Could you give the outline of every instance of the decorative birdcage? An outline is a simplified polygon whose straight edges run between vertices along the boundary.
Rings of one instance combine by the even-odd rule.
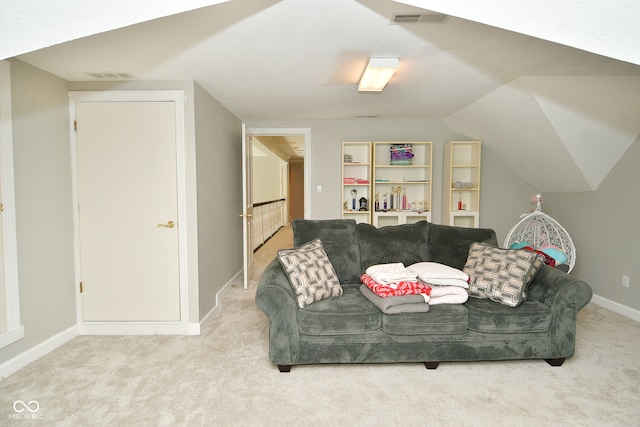
[[[568,273],[572,270],[575,264],[576,253],[574,245],[571,238],[568,233],[558,222],[548,215],[542,212],[541,207],[541,194],[536,194],[536,208],[532,213],[523,215],[521,220],[511,229],[506,238],[504,244],[504,248],[509,248],[516,244],[526,244],[530,246],[534,249],[539,250],[551,247],[560,249],[566,257],[564,264],[568,265]]]

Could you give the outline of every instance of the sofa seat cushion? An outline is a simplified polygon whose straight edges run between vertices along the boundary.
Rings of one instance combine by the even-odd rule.
[[[384,332],[393,335],[439,335],[462,334],[467,330],[468,320],[468,312],[465,306],[461,304],[432,305],[427,313],[382,314],[382,327]]]
[[[364,297],[356,287],[344,286],[344,292],[341,296],[333,297],[314,303],[298,311],[298,326],[300,334],[309,335],[335,335],[358,334],[379,330],[382,326],[381,311]]]
[[[534,300],[526,300],[517,307],[510,307],[490,300],[470,298],[465,305],[469,312],[469,330],[485,333],[505,333],[505,334],[516,333],[546,332],[550,329],[552,314],[550,308],[542,303]]]

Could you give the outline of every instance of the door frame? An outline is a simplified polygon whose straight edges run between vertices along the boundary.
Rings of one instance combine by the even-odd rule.
[[[2,230],[1,234],[3,249],[2,253],[4,266],[4,276],[0,278],[0,292],[4,293],[6,306],[4,310],[0,311],[0,315],[6,316],[7,324],[7,330],[0,333],[0,349],[24,338],[24,327],[21,322],[20,311],[18,267],[14,175],[11,91],[11,65],[8,61],[0,60],[0,149],[2,153],[0,157],[0,202],[3,208],[0,218]]]
[[[69,93],[70,103],[70,131],[73,217],[74,223],[74,257],[76,285],[76,316],[79,334],[98,335],[181,335],[198,334],[199,330],[190,327],[189,281],[188,232],[190,228],[187,206],[187,156],[186,149],[184,91],[180,90],[127,90],[123,91],[74,91]],[[79,206],[77,158],[77,142],[74,122],[76,117],[76,104],[83,102],[174,102],[175,106],[176,133],[177,213],[179,280],[180,320],[167,322],[85,322],[83,318],[83,304],[80,290],[81,274],[79,234]]]
[[[248,129],[253,136],[286,136],[303,135],[305,140],[304,165],[304,219],[311,219],[311,212],[312,208],[311,203],[311,143],[311,128],[256,128],[248,127]]]
[[[242,217],[243,251],[243,288],[248,290],[248,284],[252,277],[253,249],[253,165],[253,156],[252,143],[253,135],[243,122],[242,127],[242,211],[239,217]]]

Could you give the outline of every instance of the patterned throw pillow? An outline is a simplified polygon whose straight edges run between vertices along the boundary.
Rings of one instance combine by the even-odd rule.
[[[532,251],[501,249],[475,242],[471,244],[464,270],[470,277],[469,295],[473,297],[487,299],[512,307],[516,307],[527,298],[527,287],[545,261]]]
[[[334,296],[342,295],[343,290],[339,282],[335,271],[319,239],[315,239],[296,248],[278,251],[278,258],[289,279],[294,290],[299,308],[303,308],[312,303]]]

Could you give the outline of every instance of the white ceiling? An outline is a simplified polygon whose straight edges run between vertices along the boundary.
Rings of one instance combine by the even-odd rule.
[[[257,141],[278,157],[285,161],[294,160],[300,160],[304,158],[305,150],[305,135],[261,135],[259,136],[254,136],[254,142]]]
[[[70,81],[97,80],[86,73],[125,72],[140,80],[194,80],[243,121],[296,121],[348,119],[358,116],[377,116],[381,118],[440,119],[456,131],[472,139],[482,139],[484,146],[513,170],[542,191],[579,191],[596,189],[626,150],[640,135],[640,66],[526,35],[451,16],[443,23],[392,24],[393,13],[426,12],[422,9],[389,0],[234,0],[78,39],[19,56],[18,58]],[[370,56],[399,56],[400,69],[382,94],[358,94],[357,81]],[[413,0],[414,5],[440,2]]]

